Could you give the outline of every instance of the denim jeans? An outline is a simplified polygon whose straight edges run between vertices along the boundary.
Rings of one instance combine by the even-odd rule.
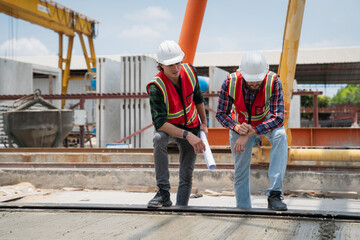
[[[196,155],[192,146],[187,140],[173,137],[163,132],[155,131],[153,141],[154,145],[154,158],[155,172],[157,184],[158,187],[167,191],[171,190],[170,189],[168,161],[168,153],[167,151],[168,143],[175,143],[179,146],[180,157],[179,161],[180,165],[179,172],[179,182],[177,194],[177,198],[176,205],[183,205],[187,206],[191,192],[192,184],[192,179],[193,173],[196,157]]]
[[[250,183],[249,179],[252,149],[255,136],[250,137],[245,146],[245,152],[235,154],[233,150],[234,146],[240,135],[230,129],[230,142],[232,154],[235,162],[234,181],[234,186],[236,197],[236,203],[238,208],[251,208],[250,187]],[[286,132],[284,126],[273,130],[263,135],[270,141],[272,146],[270,153],[270,163],[268,173],[270,181],[270,185],[266,192],[267,196],[271,191],[278,191],[282,192],[283,180],[285,174],[287,159],[287,153],[288,149]]]

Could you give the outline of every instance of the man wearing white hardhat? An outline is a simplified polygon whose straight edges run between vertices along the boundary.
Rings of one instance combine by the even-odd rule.
[[[249,52],[243,56],[239,70],[229,75],[222,85],[216,117],[223,126],[230,129],[230,141],[231,149],[235,164],[234,179],[234,184],[237,206],[239,208],[251,208],[250,188],[249,179],[252,148],[256,138],[262,135],[266,137],[271,143],[270,162],[268,173],[270,181],[270,185],[266,192],[268,199],[268,208],[273,210],[286,211],[287,207],[283,201],[283,194],[282,189],[287,159],[287,136],[284,127],[284,103],[281,83],[278,75],[273,72],[269,71],[269,67],[263,54],[256,52]]]
[[[147,86],[147,91],[149,95],[152,118],[154,124],[155,130],[153,141],[154,147],[154,160],[156,180],[159,189],[154,198],[149,201],[148,207],[154,208],[171,206],[172,202],[170,198],[170,189],[167,146],[172,142],[178,145],[180,153],[179,182],[176,201],[176,205],[187,206],[192,188],[192,177],[197,153],[201,153],[205,150],[205,146],[203,142],[199,137],[200,130],[204,131],[207,136],[208,129],[203,97],[201,93],[197,76],[197,72],[193,66],[182,62],[184,54],[179,45],[173,41],[166,40],[160,44],[157,54],[157,58],[159,73],[151,80]],[[199,115],[201,120],[201,125],[199,119]]]

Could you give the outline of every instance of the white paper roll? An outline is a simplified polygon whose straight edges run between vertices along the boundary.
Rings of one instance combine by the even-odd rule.
[[[203,142],[204,142],[205,146],[205,151],[203,151],[204,156],[208,169],[213,170],[216,168],[216,164],[208,142],[206,135],[203,131],[200,131],[200,137]]]

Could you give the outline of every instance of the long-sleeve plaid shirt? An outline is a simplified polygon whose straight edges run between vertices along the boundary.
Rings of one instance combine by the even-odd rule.
[[[270,111],[268,115],[270,118],[265,118],[263,122],[254,128],[257,134],[264,134],[270,131],[279,127],[283,126],[284,122],[284,105],[282,87],[278,74],[274,80],[273,89],[272,95],[270,99]],[[219,122],[225,127],[233,130],[237,123],[231,117],[232,107],[234,103],[234,99],[228,95],[228,90],[230,78],[227,78],[222,85],[222,86],[219,98],[217,112],[216,117]],[[242,84],[243,88],[243,92],[245,103],[246,108],[249,109],[250,105],[255,99],[256,95],[259,91],[252,91],[246,87],[246,84]]]

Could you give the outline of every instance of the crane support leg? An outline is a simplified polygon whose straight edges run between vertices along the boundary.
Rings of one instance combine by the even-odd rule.
[[[66,59],[61,60],[65,62],[65,69],[62,68],[63,75],[62,78],[62,94],[66,94],[67,93],[67,89],[70,76],[70,65],[72,52],[74,36],[69,36],[68,39],[68,44],[67,55]],[[65,104],[65,100],[62,100],[62,108]]]
[[[289,0],[286,20],[283,39],[283,47],[280,60],[278,73],[279,73],[282,84],[284,96],[285,108],[285,121],[284,125],[287,130],[288,140],[288,144],[291,145],[291,133],[288,127],[288,121],[290,113],[290,104],[292,96],[293,85],[295,73],[297,56],[298,52],[299,42],[303,17],[305,5],[305,0]]]
[[[87,67],[87,71],[93,73],[93,77],[95,77],[94,74],[94,72],[90,69],[96,67],[96,59],[95,54],[93,41],[92,37],[88,37],[89,43],[89,47],[91,56],[89,58],[87,51],[85,43],[83,36],[83,34],[79,33],[78,33],[81,44]]]

